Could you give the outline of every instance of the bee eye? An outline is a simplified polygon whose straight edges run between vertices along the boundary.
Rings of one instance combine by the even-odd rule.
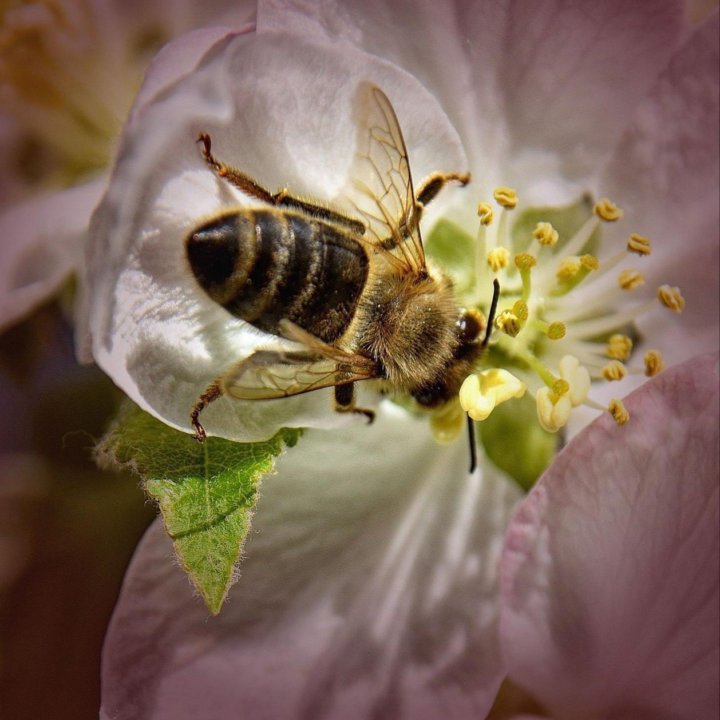
[[[477,311],[471,309],[469,310],[463,310],[456,323],[456,329],[458,338],[461,345],[473,343],[477,340],[483,329],[483,324],[480,316]]]

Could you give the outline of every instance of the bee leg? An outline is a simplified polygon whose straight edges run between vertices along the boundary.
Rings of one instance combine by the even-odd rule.
[[[375,415],[374,411],[367,409],[355,407],[355,394],[353,382],[348,384],[338,385],[334,387],[335,403],[335,411],[343,413],[354,413],[364,415],[368,420],[368,425],[374,421]]]
[[[365,225],[359,221],[332,210],[300,199],[290,194],[287,189],[283,189],[272,196],[272,200],[275,205],[288,207],[300,210],[315,217],[343,226],[356,233],[362,235],[365,231]]]
[[[432,201],[446,184],[450,182],[457,182],[464,186],[468,184],[471,178],[470,173],[452,173],[434,172],[423,180],[418,187],[416,194],[416,202],[424,206]]]
[[[245,194],[271,204],[275,204],[272,194],[265,188],[254,180],[249,176],[237,169],[218,160],[212,153],[212,142],[208,133],[200,133],[197,142],[202,144],[202,156],[208,166],[214,171],[216,175],[240,190]]]
[[[207,388],[203,394],[199,397],[190,414],[191,423],[195,430],[194,439],[201,443],[207,438],[205,430],[199,421],[199,415],[209,404],[218,398],[223,394],[222,390],[218,381],[215,381]]]

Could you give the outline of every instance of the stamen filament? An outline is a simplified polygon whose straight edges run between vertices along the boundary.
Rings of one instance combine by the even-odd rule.
[[[573,318],[565,318],[568,329],[567,337],[580,338],[600,336],[611,332],[620,330],[625,326],[633,321],[640,315],[653,309],[657,306],[657,300],[653,299],[628,308],[623,311],[586,321],[569,323]],[[588,307],[582,307],[583,314],[587,313]]]

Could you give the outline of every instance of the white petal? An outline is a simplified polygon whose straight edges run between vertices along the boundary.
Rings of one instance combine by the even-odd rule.
[[[142,108],[161,92],[165,91],[174,83],[195,69],[201,59],[215,44],[224,39],[253,30],[253,25],[249,24],[237,31],[222,27],[200,28],[187,33],[165,45],[153,59],[134,102],[129,122],[135,122],[135,118]]]
[[[354,150],[355,130],[350,120],[353,95],[358,81],[369,79],[382,86],[394,102],[410,148],[413,170],[418,178],[440,168],[464,168],[460,143],[435,100],[412,78],[353,49],[303,41],[295,36],[267,34],[261,38],[248,35],[225,39],[215,46],[198,70],[146,105],[124,136],[116,170],[107,195],[95,217],[89,251],[90,322],[95,360],[133,400],[171,425],[189,429],[188,412],[207,385],[256,348],[270,343],[270,338],[236,319],[205,295],[188,269],[183,240],[202,218],[248,201],[209,171],[195,142],[200,130],[212,133],[214,154],[244,170],[272,190],[288,186],[295,194],[329,200],[344,185]],[[283,426],[327,426],[351,420],[333,413],[327,390],[274,402],[244,402],[221,399],[204,412],[203,422],[210,433],[244,441],[267,437]]]
[[[108,717],[220,720],[241,712],[256,718],[360,718],[383,717],[423,719],[483,717],[492,702],[503,672],[496,645],[497,559],[505,524],[519,492],[493,476],[467,475],[468,454],[463,442],[441,447],[434,443],[425,420],[411,420],[399,408],[384,403],[374,426],[350,431],[310,431],[278,462],[278,474],[265,479],[240,578],[220,616],[210,619],[180,570],[171,562],[169,543],[158,522],[149,532],[133,559],[106,641],[103,668],[103,708]]]
[[[534,202],[566,201],[587,188],[587,183],[628,122],[634,107],[669,59],[683,32],[682,3],[671,0],[649,4],[615,0],[598,4],[567,3],[562,1],[485,3],[416,1],[316,3],[265,0],[258,4],[258,30],[301,27],[303,32],[317,32],[313,18],[329,37],[343,37],[370,52],[395,63],[420,79],[440,100],[461,134],[477,180],[485,181],[477,190],[485,194],[495,185],[508,184],[523,187],[523,197]]]
[[[21,319],[55,294],[72,273],[79,269],[82,253],[82,247],[90,216],[104,189],[105,181],[104,177],[70,189],[37,197],[5,210],[0,219],[0,330],[5,328]]]

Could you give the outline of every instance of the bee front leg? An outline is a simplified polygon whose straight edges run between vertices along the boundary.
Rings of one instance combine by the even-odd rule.
[[[335,406],[335,411],[343,413],[350,413],[361,414],[365,416],[370,424],[374,421],[375,416],[375,412],[369,409],[359,408],[355,406],[355,397],[354,382],[341,385],[334,386]]]
[[[470,181],[471,177],[469,173],[452,173],[434,172],[423,180],[418,187],[416,194],[416,200],[420,205],[425,206],[433,200],[446,184],[450,182],[456,182],[463,186],[467,185]]]
[[[191,423],[195,430],[194,439],[201,443],[207,438],[205,430],[199,421],[199,414],[212,402],[222,396],[223,392],[218,381],[215,381],[207,388],[203,394],[199,397],[190,414]]]

